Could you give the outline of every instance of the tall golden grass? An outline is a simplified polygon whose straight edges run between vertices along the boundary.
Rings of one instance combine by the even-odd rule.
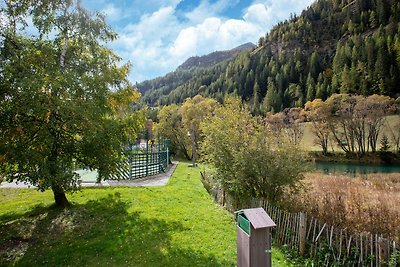
[[[366,232],[380,234],[394,238],[400,238],[400,173],[396,174],[369,174],[368,176],[354,177],[335,175],[327,175],[320,173],[307,173],[305,176],[303,187],[298,193],[286,192],[284,205],[294,211],[305,211],[313,216],[338,227],[348,229],[359,232]]]

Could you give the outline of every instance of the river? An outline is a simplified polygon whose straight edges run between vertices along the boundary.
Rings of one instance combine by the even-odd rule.
[[[354,175],[359,174],[380,173],[400,173],[400,165],[379,165],[357,164],[342,163],[324,162],[315,162],[315,168],[317,171],[321,171],[328,174],[343,174]]]

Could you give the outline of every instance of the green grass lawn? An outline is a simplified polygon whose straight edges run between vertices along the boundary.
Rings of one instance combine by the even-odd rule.
[[[51,192],[42,193],[31,189],[0,189],[0,266],[14,265],[21,266],[236,266],[236,241],[235,224],[233,216],[214,202],[203,187],[200,181],[199,168],[188,168],[186,163],[180,163],[166,187],[116,188],[89,188],[68,196],[73,206],[63,210],[52,207],[53,198]],[[280,250],[273,249],[273,266],[289,266]]]

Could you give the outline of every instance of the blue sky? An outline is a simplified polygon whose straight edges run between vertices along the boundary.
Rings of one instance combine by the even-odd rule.
[[[105,14],[107,21],[119,35],[119,39],[107,45],[126,61],[130,61],[132,65],[130,76],[131,82],[139,82],[161,76],[173,70],[191,56],[199,56],[219,50],[224,50],[232,48],[247,42],[257,43],[259,37],[264,35],[278,22],[288,18],[291,12],[298,14],[313,2],[313,0],[169,0],[162,1],[153,0],[82,0],[84,6],[91,11],[99,11]]]

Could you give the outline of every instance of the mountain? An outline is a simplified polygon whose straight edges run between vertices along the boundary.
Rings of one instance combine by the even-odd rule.
[[[186,70],[197,67],[202,68],[208,68],[213,66],[221,62],[234,58],[238,54],[242,52],[256,47],[254,44],[249,42],[239,46],[230,50],[221,51],[217,51],[209,54],[208,55],[191,57],[178,67],[178,70]]]
[[[250,50],[256,47],[253,43],[246,43],[230,50],[222,51],[218,51],[199,57],[190,57],[173,72],[169,73],[164,76],[142,82],[136,85],[143,96],[144,95],[143,99],[146,103],[151,105],[155,104],[154,100],[165,95],[167,95],[176,88],[184,84],[195,76],[202,76],[204,70],[215,66],[219,64],[223,64],[232,59],[242,52]]]
[[[325,99],[335,93],[354,93],[363,95],[382,94],[394,97],[400,97],[400,2],[396,0],[318,0],[298,16],[294,15],[287,20],[279,23],[269,32],[259,39],[257,48],[239,53],[234,59],[220,63],[208,68],[179,69],[174,72],[143,84],[144,92],[143,101],[150,105],[162,105],[181,102],[197,94],[216,98],[221,102],[226,94],[235,93],[239,95],[252,106],[255,113],[272,111],[276,112],[288,107],[303,106],[306,101],[318,98]]]

